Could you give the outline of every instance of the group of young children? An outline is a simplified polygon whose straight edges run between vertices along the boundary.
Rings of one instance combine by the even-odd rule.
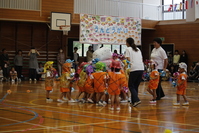
[[[123,58],[117,58],[121,56],[113,54],[113,59],[109,66],[108,66],[102,61],[87,63],[89,62],[83,62],[80,67],[77,73],[75,71],[72,67],[73,62],[69,59],[63,64],[62,69],[62,74],[60,77],[60,92],[61,92],[60,96],[57,100],[57,102],[64,102],[68,99],[68,102],[83,102],[96,103],[97,106],[105,106],[110,100],[110,110],[120,110],[120,105],[121,99],[125,100],[129,97],[128,82],[128,73],[129,73],[127,61]],[[187,77],[186,73],[187,69],[187,65],[183,62],[179,64],[179,74],[177,78],[177,93],[176,91],[177,97],[177,102],[172,105],[180,105],[180,95],[184,98],[185,103],[182,105],[189,105],[185,95],[186,93]],[[155,104],[156,102],[156,90],[158,86],[160,78],[160,74],[156,68],[158,64],[152,60],[150,62],[151,73],[150,71],[150,79],[148,85],[147,91],[152,95],[152,100],[151,98],[150,103]],[[46,101],[52,101],[49,96],[50,92],[53,88],[53,83],[55,76],[55,71],[56,71],[53,67],[53,62],[47,61],[44,67],[44,72],[46,76],[45,81],[46,97]],[[79,90],[75,100],[71,99],[71,94],[72,86]],[[82,99],[79,99],[82,94],[83,94]]]
[[[20,81],[17,76],[17,72],[14,67],[12,67],[9,73],[10,75],[10,81],[13,83],[17,81]],[[4,80],[3,71],[0,65],[0,82],[2,82]]]

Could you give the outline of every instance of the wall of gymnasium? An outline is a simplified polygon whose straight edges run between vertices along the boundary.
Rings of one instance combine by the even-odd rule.
[[[67,38],[79,38],[79,25],[72,25],[72,28],[68,36],[63,36],[62,32],[56,31],[50,31],[46,23],[50,23],[48,18],[50,15],[51,11],[72,13],[72,24],[79,24],[79,14],[73,14],[74,10],[73,5],[75,0],[60,0],[56,1],[46,0],[42,0],[42,4],[41,11],[30,11],[7,9],[0,9],[0,50],[4,47],[9,51],[14,51],[20,49],[25,50],[23,51],[28,51],[31,46],[35,46],[36,48],[40,48],[39,50],[43,52],[42,56],[47,56],[45,57],[41,57],[41,60],[45,60],[51,59],[53,51],[56,53],[59,47],[64,47],[65,50],[67,50],[67,42]],[[189,66],[193,62],[198,60],[197,54],[199,47],[197,47],[199,41],[198,34],[199,24],[197,23],[191,24],[193,23],[182,24],[160,25],[154,26],[158,21],[151,21],[151,22],[144,20],[142,25],[145,29],[142,30],[142,48],[144,59],[148,59],[150,54],[149,49],[149,44],[152,43],[153,38],[158,37],[165,37],[165,43],[175,43],[175,49],[177,49],[181,52],[182,50],[186,50],[189,57]],[[20,22],[22,21],[30,21],[28,22]]]
[[[13,59],[15,55],[17,50],[19,50],[19,49],[23,51],[24,60],[23,71],[23,75],[28,76],[28,62],[29,58],[27,55],[31,47],[33,46],[40,52],[41,56],[37,57],[39,62],[53,61],[55,62],[54,66],[56,67],[56,61],[58,50],[59,48],[63,48],[67,55],[67,50],[68,45],[72,45],[73,44],[68,44],[68,38],[79,38],[79,26],[75,25],[72,26],[70,31],[66,37],[61,31],[51,31],[47,25],[46,23],[23,22],[10,21],[0,21],[0,50],[4,48],[7,50],[10,58],[11,66],[13,66]],[[68,58],[70,57],[65,57]]]
[[[55,1],[49,0],[40,0],[41,2],[40,10],[37,11],[33,10],[20,10],[12,9],[0,8],[0,20],[5,20],[22,21],[39,22],[50,22],[49,18],[47,17],[50,17],[51,12],[62,12],[71,13],[72,15],[72,23],[77,23],[79,19],[74,13],[73,15],[74,9],[74,0],[59,0]]]
[[[20,49],[23,50],[24,60],[23,73],[26,77],[28,74],[28,59],[27,54],[31,46],[34,46],[42,54],[38,58],[39,62],[44,62],[50,60],[56,61],[57,51],[58,53],[58,48],[62,47],[65,51],[67,57],[67,50],[68,50],[67,46],[72,44],[68,44],[68,38],[79,38],[79,27],[76,25],[72,25],[71,30],[66,37],[62,32],[58,31],[51,31],[47,25],[51,22],[49,18],[52,12],[64,12],[72,14],[72,24],[79,23],[79,15],[73,14],[73,8],[74,0],[59,0],[55,1],[49,0],[41,0],[41,5],[40,10],[36,11],[30,10],[22,10],[12,9],[0,8],[0,50],[5,47],[10,57],[11,66],[13,66],[13,60],[16,51]],[[56,67],[56,62],[55,65]]]

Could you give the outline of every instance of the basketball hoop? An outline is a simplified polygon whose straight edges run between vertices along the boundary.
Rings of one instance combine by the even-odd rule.
[[[64,31],[63,32],[63,35],[68,35],[68,31],[70,30],[70,25],[63,25],[59,26],[60,30]]]

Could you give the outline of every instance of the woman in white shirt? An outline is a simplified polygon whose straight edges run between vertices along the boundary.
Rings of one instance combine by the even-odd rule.
[[[127,38],[126,43],[127,46],[125,56],[128,61],[130,61],[130,67],[131,65],[129,79],[128,84],[129,90],[130,88],[131,96],[131,103],[133,107],[134,107],[141,103],[141,102],[138,96],[138,88],[140,83],[142,79],[142,76],[144,69],[143,59],[142,54],[139,48],[137,48],[134,42],[134,39],[132,38]]]
[[[168,58],[164,49],[161,47],[162,41],[160,38],[156,38],[153,40],[154,48],[151,53],[151,59],[155,61],[156,63],[157,61],[158,66],[157,64],[157,68],[159,72],[164,71],[166,72],[166,70],[168,62]],[[156,100],[160,100],[161,98],[165,96],[163,90],[161,86],[161,77],[159,81],[158,88],[156,90],[157,97]]]

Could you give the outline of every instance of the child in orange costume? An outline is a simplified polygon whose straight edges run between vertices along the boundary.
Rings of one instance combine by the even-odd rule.
[[[94,74],[91,74],[90,78],[93,80],[94,86],[93,85],[94,90],[96,93],[96,105],[99,106],[104,106],[104,105],[101,101],[100,103],[100,99],[104,96],[104,93],[106,89],[106,83],[107,75],[106,77],[107,73],[102,71],[106,68],[106,67],[105,63],[99,62],[98,61],[95,65],[96,69],[96,72],[92,73]]]
[[[184,99],[185,103],[181,104],[184,106],[188,106],[189,105],[189,101],[188,103],[187,99],[185,95],[186,93],[187,81],[187,77],[186,70],[187,72],[187,67],[186,63],[182,62],[179,64],[179,73],[180,73],[177,79],[177,93],[176,91],[177,97],[177,103],[173,103],[174,106],[179,106],[180,104],[180,94]]]
[[[85,92],[85,83],[87,78],[87,74],[86,74],[85,70],[88,65],[86,65],[82,66],[83,70],[82,68],[80,74],[79,73],[80,78],[77,82],[77,85],[79,89],[79,92],[76,97],[76,101],[79,101],[80,94],[81,95],[83,92],[84,94],[84,95],[82,99],[81,98],[80,102],[84,102],[83,103],[85,102],[85,98],[87,94]]]
[[[108,92],[110,96],[111,101],[111,105],[110,110],[114,110],[114,104],[116,104],[116,110],[120,110],[120,109],[119,102],[120,104],[119,97],[120,93],[123,88],[123,87],[127,87],[128,85],[127,86],[127,81],[125,75],[120,72],[121,67],[121,63],[118,61],[112,61],[112,63],[111,68],[112,72],[108,72]]]
[[[56,100],[59,102],[63,102],[65,101],[61,100],[63,97],[68,96],[66,97],[70,100],[67,102],[75,102],[71,97],[70,91],[70,87],[72,87],[73,82],[74,78],[73,73],[75,72],[71,69],[72,65],[72,62],[67,62],[63,64],[62,67],[62,74],[60,78],[60,88],[61,94],[59,99]]]
[[[158,65],[155,61],[151,60],[150,62],[150,66],[152,71],[150,74],[150,78],[147,90],[153,97],[152,101],[151,99],[150,102],[151,103],[156,103],[156,99],[157,95],[156,94],[156,90],[158,86],[160,75],[156,68],[157,64]]]
[[[55,62],[51,61],[49,61],[45,63],[44,67],[45,79],[45,83],[46,97],[46,101],[49,102],[53,101],[53,99],[50,99],[49,95],[50,91],[52,91],[54,83],[54,79],[56,70],[53,68],[53,63]]]
[[[94,103],[92,99],[94,94],[94,89],[92,85],[93,85],[93,81],[90,77],[90,76],[94,71],[94,67],[92,65],[88,65],[86,68],[87,78],[85,84],[85,90],[88,95],[87,96],[87,101],[91,103]]]

